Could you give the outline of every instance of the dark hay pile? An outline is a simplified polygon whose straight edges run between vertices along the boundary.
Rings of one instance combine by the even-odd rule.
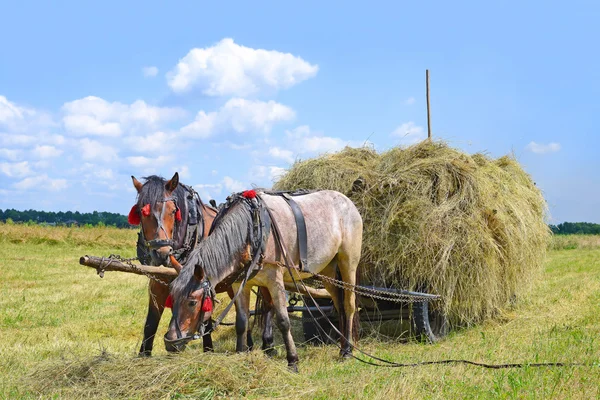
[[[364,229],[361,266],[362,282],[382,286],[426,291],[442,295],[443,299],[437,306],[444,309],[454,325],[468,325],[494,316],[505,307],[524,295],[541,270],[551,234],[545,221],[547,207],[542,193],[514,158],[508,156],[492,159],[482,154],[467,155],[441,142],[426,141],[408,148],[395,148],[380,154],[369,148],[347,148],[337,153],[295,163],[275,185],[275,189],[330,189],[342,192],[354,201],[363,217]]]

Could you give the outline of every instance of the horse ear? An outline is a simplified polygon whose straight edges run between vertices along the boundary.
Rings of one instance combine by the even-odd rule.
[[[166,183],[165,187],[168,192],[171,193],[176,189],[179,183],[179,177],[178,172],[175,172],[174,176]]]
[[[202,281],[204,278],[205,274],[203,268],[198,264],[196,264],[194,272],[194,276],[198,281]]]
[[[141,192],[143,184],[137,180],[134,176],[131,176],[133,183],[133,184],[139,194]]]

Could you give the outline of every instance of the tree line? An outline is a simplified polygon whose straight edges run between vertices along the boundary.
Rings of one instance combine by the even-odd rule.
[[[4,210],[0,209],[0,221],[7,223],[20,223],[43,224],[53,225],[98,226],[113,226],[121,228],[130,228],[131,226],[128,222],[126,216],[116,213],[95,211],[91,213],[81,213],[77,211],[53,212],[30,210],[19,211],[14,209],[8,209]]]
[[[565,222],[557,225],[550,225],[551,230],[555,234],[600,234],[600,224],[583,222],[575,222],[577,223],[569,222]]]

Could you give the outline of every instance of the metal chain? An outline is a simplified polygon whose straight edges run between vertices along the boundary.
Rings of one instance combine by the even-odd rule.
[[[358,294],[385,301],[401,303],[405,303],[426,302],[434,299],[414,294],[393,293],[357,285],[352,284],[326,276],[319,274],[311,274],[337,287],[347,291],[352,291]],[[441,296],[437,296],[438,299]]]
[[[142,270],[132,263],[132,261],[138,260],[138,257],[124,258],[117,254],[110,254],[108,258],[110,260],[117,260],[128,265],[133,269],[139,272],[147,277],[152,280],[158,283],[168,287],[169,283],[166,282],[147,272]],[[104,272],[103,268],[101,272]]]

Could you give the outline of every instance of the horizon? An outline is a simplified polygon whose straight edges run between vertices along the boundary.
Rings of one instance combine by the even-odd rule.
[[[0,209],[127,213],[137,196],[129,176],[158,175],[168,179],[178,170],[181,182],[193,186],[205,202],[212,198],[221,204],[228,194],[257,186],[268,187],[295,161],[370,142],[378,152],[412,144],[427,137],[425,70],[430,69],[432,137],[469,154],[483,152],[495,158],[512,153],[543,192],[549,207],[549,224],[580,221],[600,224],[600,178],[595,173],[600,167],[595,150],[600,141],[594,117],[600,103],[600,56],[589,51],[599,33],[600,4],[584,1],[566,4],[546,2],[487,4],[471,1],[454,4],[400,4],[385,2],[369,7],[345,3],[321,4],[309,1],[299,6],[270,2],[264,9],[241,2],[233,6],[189,3],[178,5],[107,1],[99,5],[67,1],[51,5],[25,2],[5,4],[0,34],[9,39],[0,43],[0,53],[7,62],[0,63]]]

